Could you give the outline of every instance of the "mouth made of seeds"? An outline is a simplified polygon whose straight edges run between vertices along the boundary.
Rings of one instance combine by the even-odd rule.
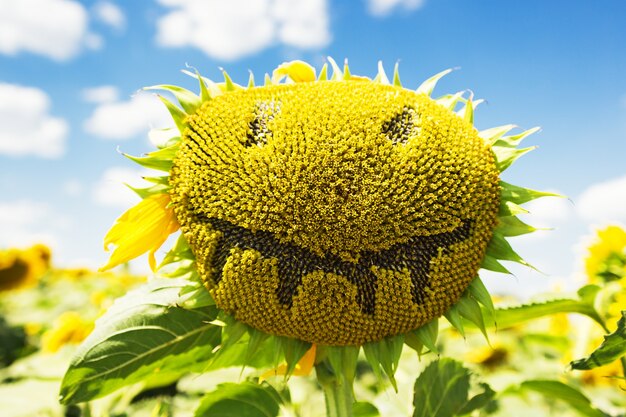
[[[430,276],[430,268],[431,260],[439,255],[448,253],[451,246],[470,238],[473,220],[462,220],[460,225],[451,231],[425,236],[415,236],[405,242],[380,251],[365,251],[360,254],[357,262],[346,261],[333,254],[319,255],[290,243],[283,243],[270,232],[260,230],[252,231],[221,219],[197,215],[196,222],[207,224],[221,235],[210,262],[213,272],[212,281],[216,286],[222,279],[223,271],[233,248],[258,251],[262,257],[277,260],[279,284],[276,293],[278,301],[287,308],[291,308],[293,299],[302,283],[303,277],[312,272],[321,271],[341,276],[357,287],[357,303],[364,314],[373,315],[375,311],[377,286],[377,275],[372,271],[375,267],[393,271],[407,270],[410,274],[412,301],[419,306],[425,302],[431,289]]]

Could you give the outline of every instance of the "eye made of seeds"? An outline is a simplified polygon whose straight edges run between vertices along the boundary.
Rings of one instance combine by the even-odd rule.
[[[388,120],[383,123],[381,131],[394,145],[402,144],[406,144],[409,139],[419,133],[419,115],[415,109],[411,107],[404,107],[401,112],[398,113]]]
[[[246,148],[255,145],[262,148],[271,139],[273,134],[268,125],[280,111],[280,102],[271,101],[269,102],[259,102],[255,104],[254,112],[254,119],[250,122],[248,124],[249,129],[247,133],[246,138],[243,144]]]

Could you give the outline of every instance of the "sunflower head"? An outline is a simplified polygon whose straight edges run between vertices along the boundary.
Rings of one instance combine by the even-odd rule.
[[[17,249],[0,250],[0,292],[15,289],[29,287],[35,285],[38,281],[50,267],[51,250],[43,244],[36,244],[29,248],[21,250]]]
[[[333,76],[328,80],[326,65],[317,78],[314,69],[301,61],[283,64],[258,88],[251,79],[248,88],[236,86],[226,74],[224,83],[216,84],[199,76],[201,96],[174,86],[154,86],[176,95],[182,109],[163,99],[179,128],[165,147],[133,161],[168,172],[168,176],[149,179],[156,185],[138,191],[146,200],[122,216],[106,240],[117,245],[118,259],[128,259],[121,252],[153,251],[180,225],[183,241],[166,258],[169,262],[187,257],[219,308],[252,327],[267,333],[327,346],[354,346],[411,333],[406,343],[431,345],[433,324],[443,314],[462,332],[462,316],[485,329],[479,304],[492,309],[491,297],[477,277],[480,267],[507,273],[498,260],[521,261],[504,238],[535,230],[515,217],[524,210],[518,205],[547,194],[503,183],[499,174],[529,149],[517,149],[520,140],[537,129],[505,136],[515,126],[509,125],[478,132],[473,125],[473,110],[478,101],[459,93],[434,99],[429,97],[438,79],[450,71],[437,74],[414,91],[402,88],[397,69],[390,83],[381,67],[375,80],[351,75],[347,65],[342,72],[332,60]],[[145,218],[143,229],[133,226]],[[148,243],[157,235],[158,245]],[[455,113],[458,103],[465,105]]]

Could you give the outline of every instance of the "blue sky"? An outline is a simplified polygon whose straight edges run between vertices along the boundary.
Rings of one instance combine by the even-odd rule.
[[[528,144],[540,147],[504,173],[505,181],[534,188],[560,191],[570,200],[549,199],[530,206],[533,215],[527,221],[556,230],[516,239],[514,247],[547,275],[515,268],[516,278],[500,276],[487,278],[493,288],[526,294],[556,286],[573,287],[581,243],[594,227],[626,222],[626,15],[626,1],[534,0],[521,2],[440,0],[294,1],[287,0],[213,1],[187,0],[94,1],[54,0],[0,1],[0,247],[23,246],[41,239],[53,245],[57,264],[97,266],[106,260],[101,240],[112,223],[135,200],[119,183],[137,178],[140,171],[116,152],[117,148],[136,155],[150,150],[147,132],[166,123],[165,113],[151,95],[135,94],[142,86],[166,83],[196,89],[195,81],[179,72],[188,65],[198,68],[203,75],[219,80],[221,66],[239,83],[246,83],[249,69],[260,79],[284,60],[303,59],[320,66],[325,56],[349,60],[353,73],[374,76],[378,59],[383,61],[389,74],[399,60],[403,85],[416,88],[423,79],[446,68],[459,68],[440,82],[434,95],[469,89],[487,101],[475,112],[478,129],[511,123],[527,128],[540,125],[543,131],[528,138]]]

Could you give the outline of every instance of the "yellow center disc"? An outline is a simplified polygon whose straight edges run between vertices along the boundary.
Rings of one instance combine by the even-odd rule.
[[[220,307],[257,329],[324,345],[356,345],[409,331],[445,313],[476,276],[496,222],[500,196],[498,172],[492,152],[472,126],[424,95],[400,88],[367,82],[329,81],[253,88],[226,93],[207,102],[189,119],[171,174],[173,208],[196,257],[199,272]]]

